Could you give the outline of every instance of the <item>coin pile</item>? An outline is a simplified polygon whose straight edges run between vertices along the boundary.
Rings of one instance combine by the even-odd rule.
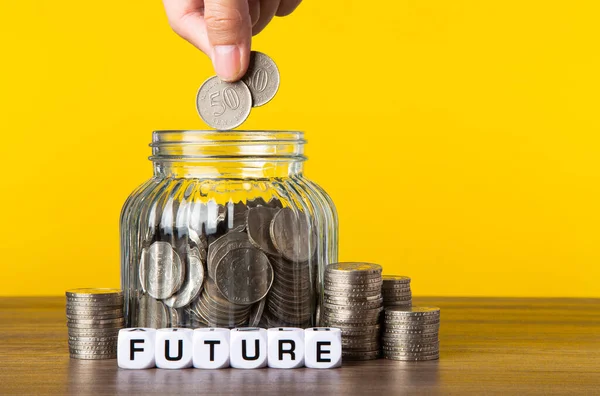
[[[229,130],[237,127],[243,123],[249,115],[252,108],[264,105],[274,97],[278,90],[280,82],[280,76],[277,66],[271,58],[260,52],[252,51],[248,70],[242,80],[235,82],[225,82],[220,80],[218,76],[213,76],[204,82],[197,93],[196,102],[196,108],[201,118],[210,126],[218,130]]]
[[[412,297],[410,285],[411,277],[392,275],[383,275],[383,280],[382,291],[384,307],[393,306],[399,306],[410,307],[412,304]]]
[[[418,307],[386,307],[382,348],[384,357],[388,359],[397,360],[411,361],[434,360],[439,358],[439,338],[438,338],[440,319],[440,309],[436,307]]]
[[[342,332],[342,355],[345,360],[366,360],[375,359],[380,356],[380,318],[382,310],[383,299],[381,294],[382,280],[382,267],[376,264],[362,263],[337,263],[326,266],[324,281],[324,292],[321,315],[321,325],[340,328]]]
[[[228,327],[255,326],[273,327],[282,326],[307,327],[312,325],[315,300],[316,264],[314,258],[318,241],[316,231],[305,214],[289,207],[283,208],[281,202],[273,198],[269,202],[259,199],[242,203],[217,205],[212,201],[200,204],[203,208],[198,215],[177,222],[188,225],[168,234],[163,227],[156,231],[148,241],[144,242],[140,257],[138,274],[141,291],[137,299],[137,309],[133,310],[133,325],[156,328],[176,326],[193,326]]]
[[[118,331],[124,326],[123,309],[123,295],[120,289],[105,289],[84,288],[66,290],[66,311],[69,340],[69,349],[71,358],[84,359],[116,359]]]

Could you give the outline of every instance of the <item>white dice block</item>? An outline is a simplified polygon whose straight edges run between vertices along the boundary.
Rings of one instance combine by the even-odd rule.
[[[193,364],[194,368],[211,369],[229,368],[230,360],[230,330],[223,328],[198,328],[193,331],[193,342],[194,346],[193,353]]]
[[[304,330],[305,354],[305,366],[309,368],[332,368],[341,366],[342,356],[341,329],[336,328],[318,327],[308,328]]]
[[[275,368],[284,368],[288,369],[302,367],[304,364],[304,355],[305,351],[304,340],[304,330],[299,328],[287,327],[282,327],[278,328],[270,328],[267,330],[268,342],[268,367]]]
[[[120,368],[129,369],[146,369],[155,367],[155,350],[156,330],[151,328],[126,328],[120,330],[118,334],[117,361]]]
[[[170,369],[178,369],[187,368],[192,366],[193,350],[193,330],[184,328],[165,328],[156,330],[156,336],[155,360],[157,368]]]
[[[255,328],[250,327],[246,328],[238,328],[231,330],[230,345],[230,364],[232,368],[252,369],[265,367],[267,363],[267,330],[260,328]]]

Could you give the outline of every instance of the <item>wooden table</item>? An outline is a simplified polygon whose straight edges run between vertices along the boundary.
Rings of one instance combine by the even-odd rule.
[[[600,394],[600,299],[495,299],[473,298],[415,298],[415,305],[436,305],[442,308],[441,341],[441,356],[439,361],[423,362],[396,362],[382,359],[368,362],[346,362],[341,369],[323,370],[307,369],[285,370],[270,369],[246,370],[229,369],[212,371],[195,369],[177,370],[119,370],[115,360],[97,361],[80,361],[68,357],[63,298],[0,298],[0,394],[127,394],[175,394],[180,393],[234,395],[250,394],[261,395],[329,395],[468,394]]]

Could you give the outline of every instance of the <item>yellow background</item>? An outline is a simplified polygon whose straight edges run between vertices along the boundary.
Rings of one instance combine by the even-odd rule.
[[[396,0],[366,2],[355,0],[306,0],[292,17],[276,20],[254,40],[254,48],[274,57],[283,76],[280,92],[269,105],[254,110],[244,128],[299,129],[307,131],[307,176],[321,184],[336,201],[341,223],[340,259],[383,263],[385,272],[411,275],[415,295],[568,296],[600,297],[600,116],[598,110],[600,90],[600,8],[597,1],[564,1]],[[194,99],[198,86],[213,73],[209,60],[170,31],[160,1],[1,1],[0,7],[0,163],[2,168],[0,248],[1,254],[0,295],[60,295],[66,288],[88,286],[120,286],[118,223],[121,205],[136,186],[151,176],[148,147],[153,129],[205,128],[195,111]]]

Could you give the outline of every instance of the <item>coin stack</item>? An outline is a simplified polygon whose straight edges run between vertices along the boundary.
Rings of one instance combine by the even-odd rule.
[[[393,306],[397,306],[410,307],[412,304],[412,297],[410,285],[411,280],[410,277],[394,275],[383,275],[383,280],[382,291],[384,307]]]
[[[84,359],[116,359],[118,331],[124,326],[123,309],[123,295],[120,289],[108,289],[83,288],[66,290],[66,311],[69,340],[69,349],[71,358]]]
[[[245,76],[238,82],[227,82],[220,80],[218,76],[214,76],[205,81],[199,89],[196,99],[196,107],[199,115],[208,125],[218,130],[229,130],[237,127],[243,123],[248,117],[252,108],[262,106],[271,100],[278,91],[280,80],[278,68],[272,59],[263,53],[252,50],[250,57],[249,66]]]
[[[436,307],[386,307],[383,338],[383,354],[385,358],[395,360],[411,361],[434,360],[439,358],[439,338],[438,338],[440,319],[440,309]]]
[[[382,310],[383,299],[381,294],[382,280],[382,267],[376,264],[362,263],[338,263],[327,265],[324,278],[324,294],[321,315],[321,325],[326,326],[340,328],[342,332],[342,355],[345,360],[369,360],[378,358],[380,354],[380,318]]]

